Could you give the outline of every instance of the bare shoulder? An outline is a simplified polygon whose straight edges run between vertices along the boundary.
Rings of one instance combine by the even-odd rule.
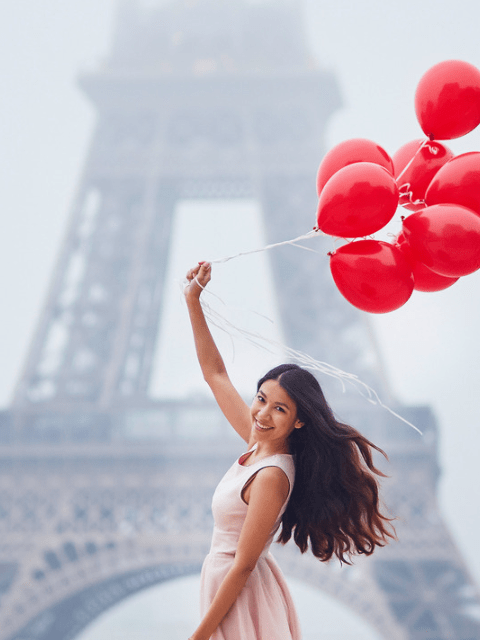
[[[286,498],[288,494],[288,480],[283,471],[277,467],[264,467],[255,473],[252,483],[246,488],[250,490],[250,499],[245,520],[241,532],[235,556],[235,563],[242,568],[247,568],[250,572],[254,568],[259,557],[274,530]]]
[[[287,476],[281,468],[277,466],[266,466],[259,470],[256,476],[256,480],[262,488],[267,489],[270,487],[274,490],[284,486],[289,486],[289,481]]]
[[[252,500],[259,500],[264,503],[278,503],[283,504],[288,496],[290,486],[288,478],[284,471],[281,468],[274,466],[264,467],[258,471],[245,491],[244,498],[248,505]]]

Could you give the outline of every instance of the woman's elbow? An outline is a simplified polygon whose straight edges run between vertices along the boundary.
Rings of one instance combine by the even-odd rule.
[[[214,393],[216,389],[224,387],[225,379],[229,376],[227,376],[225,368],[219,367],[217,368],[211,368],[207,370],[203,370],[203,376],[205,381],[209,386]]]
[[[235,569],[239,574],[248,578],[255,568],[257,563],[257,559],[245,558],[236,558],[234,563]]]

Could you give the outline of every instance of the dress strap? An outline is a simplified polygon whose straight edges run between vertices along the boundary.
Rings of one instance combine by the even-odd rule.
[[[279,467],[285,474],[289,482],[289,492],[286,501],[287,502],[291,494],[293,487],[295,476],[295,466],[292,456],[284,454],[279,454],[267,457],[250,466],[244,467],[245,469],[249,469],[251,472],[247,476],[241,490],[242,499],[245,490],[252,481],[256,475],[261,469],[269,467]]]

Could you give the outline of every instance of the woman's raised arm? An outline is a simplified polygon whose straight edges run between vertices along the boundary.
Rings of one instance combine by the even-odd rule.
[[[200,263],[195,267],[189,270],[187,274],[188,285],[185,289],[185,295],[194,337],[197,356],[204,378],[210,387],[220,408],[229,422],[245,441],[249,443],[252,426],[249,407],[243,400],[231,382],[223,360],[214,341],[205,318],[200,301],[200,295],[211,278],[211,265],[207,263]]]

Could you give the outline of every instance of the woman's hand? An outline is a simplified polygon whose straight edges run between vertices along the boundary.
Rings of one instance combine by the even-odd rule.
[[[196,635],[196,631],[195,634],[188,638],[188,640],[209,640],[211,636],[209,634],[208,638],[207,636],[200,636]]]
[[[198,298],[203,290],[211,279],[211,264],[206,262],[200,262],[198,265],[188,271],[186,277],[189,283],[184,290],[185,295],[188,299],[191,296]]]

